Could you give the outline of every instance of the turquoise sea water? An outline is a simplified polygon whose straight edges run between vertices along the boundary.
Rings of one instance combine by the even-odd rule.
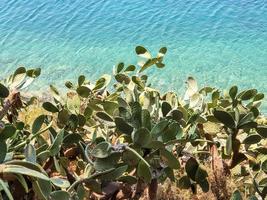
[[[0,77],[12,71],[18,66],[39,67],[43,69],[42,77],[34,83],[36,88],[44,87],[45,83],[63,85],[66,80],[75,78],[80,74],[85,74],[93,80],[103,73],[111,73],[113,65],[122,61],[128,64],[135,64],[137,60],[134,50],[135,46],[142,45],[155,52],[162,46],[166,46],[168,50],[165,62],[168,66],[162,70],[149,70],[151,81],[159,88],[163,90],[171,89],[179,92],[183,91],[185,78],[190,75],[195,76],[201,86],[208,84],[214,85],[225,89],[234,83],[244,88],[256,87],[267,95],[267,0],[261,0],[0,0]]]

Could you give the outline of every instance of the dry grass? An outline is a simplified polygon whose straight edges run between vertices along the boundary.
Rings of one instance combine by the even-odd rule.
[[[158,200],[218,200],[218,199],[211,189],[206,193],[203,192],[199,186],[197,189],[197,193],[193,194],[191,190],[181,189],[178,188],[175,183],[172,183],[168,178],[164,183],[159,185],[157,194]],[[226,187],[227,191],[228,194],[232,194],[237,187],[238,187],[231,177],[223,177],[226,183]],[[215,188],[219,191],[221,192],[221,186],[215,184],[215,183],[212,179],[212,171],[210,168],[206,168],[209,174],[210,179],[209,181],[211,185],[209,186]],[[148,200],[147,190],[140,200]],[[223,199],[229,199],[229,195],[228,197]],[[241,186],[242,188],[242,185],[238,185]]]

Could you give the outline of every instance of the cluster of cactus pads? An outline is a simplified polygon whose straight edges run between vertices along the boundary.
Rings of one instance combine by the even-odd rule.
[[[51,101],[37,103],[45,110],[31,122],[21,121],[20,112],[26,112],[36,102],[35,98],[25,98],[22,94],[22,90],[30,85],[32,81],[40,75],[41,69],[26,70],[22,67],[17,69],[13,75],[0,81],[0,199],[33,199],[48,200],[91,199],[139,199],[146,191],[148,199],[157,199],[157,186],[169,178],[180,189],[191,190],[194,194],[200,189],[204,192],[212,192],[217,199],[265,199],[267,192],[267,126],[259,109],[264,95],[255,89],[239,91],[237,86],[231,87],[229,91],[223,93],[219,89],[212,87],[198,88],[196,81],[190,76],[187,81],[187,90],[185,95],[179,96],[174,92],[162,93],[150,86],[147,75],[142,72],[152,67],[164,68],[163,58],[167,51],[165,47],[161,48],[155,58],[143,46],[137,46],[136,52],[140,59],[137,66],[133,65],[125,66],[123,62],[115,66],[112,75],[104,74],[93,84],[83,75],[79,76],[77,83],[66,81],[67,93],[61,94],[58,89],[51,85]],[[227,191],[226,180],[228,176],[243,183],[243,188],[236,189],[232,194]]]

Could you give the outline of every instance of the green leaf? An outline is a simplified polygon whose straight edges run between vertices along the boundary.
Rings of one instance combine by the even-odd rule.
[[[164,65],[159,65],[158,61],[158,59],[156,58],[151,58],[153,59],[148,59],[145,63],[141,65],[141,69],[139,71],[140,74],[142,72],[151,66],[155,64],[158,64],[157,66],[160,67],[164,67]]]
[[[160,149],[165,147],[164,143],[161,141],[156,140],[152,140],[151,142],[146,145],[145,144],[145,148],[154,149]]]
[[[79,124],[77,123],[79,123],[79,119],[77,115],[75,114],[71,114],[69,118],[69,124],[70,128],[75,129],[77,128]]]
[[[187,122],[187,126],[189,124],[191,124],[195,123],[198,119],[200,115],[200,114],[196,112],[197,113],[193,113],[192,116],[191,114]]]
[[[191,157],[190,157],[188,161],[186,162],[185,169],[187,173],[187,174],[191,179],[195,181],[195,178],[199,165],[195,158]]]
[[[217,102],[220,97],[220,92],[217,90],[216,90],[212,92],[212,100],[215,104]]]
[[[140,77],[134,76],[132,76],[132,81],[138,86],[143,89],[145,86]]]
[[[235,128],[236,126],[235,122],[232,116],[227,112],[220,110],[214,110],[214,113],[213,113],[216,119],[218,120],[226,126],[230,128]]]
[[[123,119],[127,121],[131,121],[132,116],[129,109],[128,106],[129,108],[128,103],[127,105],[128,107],[125,106],[126,107],[120,107],[118,108],[119,112],[119,116],[123,118]]]
[[[7,152],[7,147],[6,142],[1,140],[0,143],[0,150],[1,148],[0,155],[0,163],[3,163],[5,159]]]
[[[66,144],[72,144],[76,143],[76,144],[81,141],[82,141],[82,136],[80,134],[76,133],[71,133],[67,135],[66,135],[63,140],[63,143]]]
[[[86,187],[90,189],[92,191],[97,193],[101,193],[102,192],[101,185],[100,183],[93,179],[89,179],[89,180],[85,182]]]
[[[184,189],[189,189],[191,186],[191,182],[189,177],[185,175],[186,176],[184,176],[179,179],[177,184],[179,188]]]
[[[207,193],[209,190],[209,183],[207,179],[203,179],[202,181],[198,183],[200,186],[203,192]]]
[[[241,194],[239,190],[235,190],[230,199],[231,200],[242,200],[242,198]]]
[[[258,124],[256,123],[258,122],[251,121],[249,122],[247,122],[238,127],[240,129],[251,129],[256,128]]]
[[[267,155],[267,148],[265,147],[260,146],[260,147],[255,148],[255,152],[256,150],[257,152],[262,154]]]
[[[112,152],[108,157],[104,158],[97,158],[94,163],[94,167],[96,171],[103,171],[108,170],[113,168],[117,168],[116,167],[121,155],[119,152]]]
[[[68,124],[69,118],[70,116],[67,110],[66,109],[62,109],[58,114],[58,119],[59,123],[63,124],[64,125]]]
[[[59,177],[53,176],[55,177],[50,178],[51,182],[56,186],[60,188],[68,188],[70,186],[70,182],[66,179],[64,179]]]
[[[259,101],[263,99],[264,98],[264,94],[262,93],[258,93],[253,99],[253,101]]]
[[[136,67],[134,65],[130,65],[123,71],[128,72],[135,71]]]
[[[236,96],[238,91],[238,87],[236,86],[232,86],[229,91],[229,94],[232,99],[233,100],[234,100]]]
[[[227,155],[231,155],[232,151],[232,136],[230,133],[227,138],[226,143],[225,154]]]
[[[97,80],[96,84],[93,90],[98,90],[103,88],[107,86],[111,80],[111,76],[107,74],[104,74],[101,78]]]
[[[172,108],[170,104],[168,102],[164,101],[163,100],[161,108],[163,116],[165,116],[170,112]]]
[[[253,99],[253,101],[259,101],[263,99],[264,98],[264,94],[263,93],[260,93],[256,94],[256,95]]]
[[[45,115],[41,115],[37,117],[33,123],[32,128],[32,134],[35,134],[40,131],[41,128],[45,120]]]
[[[8,165],[4,167],[3,172],[4,173],[9,173],[20,174],[29,176],[38,178],[49,181],[49,177],[48,177],[45,175],[39,172],[22,166],[16,165]]]
[[[41,179],[37,179],[33,185],[34,190],[37,189],[39,194],[41,198],[47,199],[47,197],[51,194],[52,190],[52,185],[50,181],[45,180]]]
[[[37,180],[33,180],[35,181],[32,181],[32,188],[35,195],[39,200],[48,200],[48,196],[45,194],[44,193],[42,190],[41,186],[40,186],[38,181]]]
[[[115,77],[116,81],[120,83],[122,83],[129,84],[131,80],[130,77],[125,74],[116,74]]]
[[[159,61],[160,62],[155,63],[158,68],[162,68],[165,67],[165,64]]]
[[[29,162],[36,163],[36,152],[35,147],[31,144],[30,143],[26,145],[24,152],[25,156],[25,160]]]
[[[130,135],[132,133],[133,129],[133,127],[124,121],[123,118],[119,117],[115,117],[115,121],[116,127],[119,131],[128,135]]]
[[[141,120],[142,108],[139,102],[132,102],[134,103],[130,103],[131,110],[132,114],[132,119],[131,117],[133,127],[137,128],[137,129],[141,127]]]
[[[55,168],[58,173],[63,176],[66,176],[66,172],[64,168],[63,169],[63,164],[64,164],[66,168],[67,166],[67,162],[66,158],[62,158],[61,156],[61,159],[59,159],[55,156],[53,156],[53,160]],[[79,164],[79,163],[80,162],[76,163]]]
[[[245,144],[255,144],[260,142],[262,138],[257,134],[252,134],[250,135],[249,135],[244,139],[242,143]]]
[[[52,145],[51,145],[49,149],[50,151],[50,155],[53,156],[57,155],[59,152],[61,148],[62,142],[63,144],[64,134],[64,129],[60,130],[55,139]]]
[[[246,126],[247,124],[253,122],[254,118],[254,114],[251,112],[250,112],[247,114],[239,120],[238,124],[238,128]]]
[[[205,180],[208,176],[208,174],[204,167],[205,166],[199,165],[195,175],[195,178],[196,182],[200,184],[201,182]]]
[[[102,180],[109,181],[117,180],[116,179],[123,175],[123,173],[127,170],[128,166],[126,165],[122,165],[124,166],[121,166],[115,169],[111,172],[106,174],[99,178]]]
[[[175,182],[176,180],[174,173],[174,170],[172,168],[168,167],[167,167],[165,168],[164,169],[164,174],[167,175],[165,176],[169,178],[171,182]]]
[[[13,78],[18,75],[21,74],[27,73],[26,72],[26,68],[24,67],[20,67],[16,69],[13,75]]]
[[[78,94],[80,96],[84,98],[86,98],[90,95],[91,91],[87,86],[79,86],[76,90],[76,91]]]
[[[12,77],[12,82],[10,86],[12,88],[16,88],[20,86],[22,84],[26,77],[26,69],[23,67],[19,67],[14,73]]]
[[[120,62],[122,63],[119,63],[116,67],[116,73],[120,73],[122,71],[124,67],[124,63]]]
[[[5,140],[11,137],[16,133],[16,129],[13,125],[9,124],[7,126],[6,124],[4,128],[0,133],[0,141]]]
[[[81,86],[83,84],[85,80],[85,76],[84,75],[80,75],[78,78],[78,85]]]
[[[113,122],[113,121],[112,117],[105,112],[99,111],[101,112],[96,112],[96,116],[102,120],[109,122]]]
[[[0,83],[0,98],[7,98],[9,95],[9,91],[4,85]]]
[[[136,184],[137,180],[136,177],[128,175],[124,175],[126,176],[122,176],[117,179],[120,183],[121,182],[126,183],[131,185]]]
[[[173,154],[174,153],[172,153],[165,149],[161,149],[160,152],[160,154],[163,160],[167,165],[169,167],[173,169],[178,169],[180,168],[180,164],[178,160]]]
[[[151,134],[153,137],[157,137],[162,134],[164,130],[168,125],[169,124],[168,120],[163,120],[159,122],[152,128],[151,133]]]
[[[127,100],[121,97],[118,97],[117,100],[119,107],[121,107],[125,109],[129,107],[129,104],[125,101]]]
[[[259,181],[259,186],[262,187],[266,187],[267,185],[267,177],[262,179]],[[266,170],[267,168],[266,169],[267,166],[265,166]],[[267,165],[266,162],[265,165]]]
[[[162,136],[162,141],[165,142],[170,142],[168,141],[173,140],[177,138],[181,138],[182,133],[182,129],[179,124],[180,123],[174,122],[173,122],[168,125],[167,129],[165,129],[161,136]]]
[[[91,155],[97,158],[104,158],[108,157],[111,153],[111,144],[107,142],[102,142],[98,144],[97,144],[95,148],[92,150]]]
[[[174,109],[170,111],[167,115],[167,117],[169,117],[174,120],[178,121],[182,119],[183,119],[183,115],[182,111],[181,111],[177,109]]]
[[[140,159],[140,158],[136,156],[133,152],[129,151],[124,151],[122,155],[122,160],[130,166],[136,166],[138,163]],[[142,150],[140,149],[135,148],[135,151],[138,151],[138,154]]]
[[[15,175],[17,179],[23,187],[26,193],[30,192],[29,191],[29,189],[26,181],[24,177],[22,176],[24,175],[18,174]]]
[[[87,118],[85,119],[89,119],[92,115],[93,111],[93,109],[89,107],[86,107],[84,111],[84,116]]]
[[[26,72],[27,76],[31,77],[32,78],[38,78],[36,77],[40,76],[41,72],[41,68],[37,68],[35,69],[31,69]]]
[[[56,106],[49,102],[44,102],[43,104],[43,108],[48,111],[54,113],[59,112],[58,108]]]
[[[1,178],[0,180],[0,185],[2,189],[3,189],[7,196],[9,200],[14,200],[14,199],[10,191],[7,186],[7,184],[5,184],[5,183]]]
[[[140,76],[142,77],[140,77],[142,81],[147,82],[148,76],[144,74],[142,75]]]
[[[25,125],[25,123],[21,121],[18,121],[16,124],[16,129],[21,131],[22,130],[24,129]],[[1,121],[0,123],[0,128],[1,126]],[[1,132],[1,127],[0,129],[0,134]]]
[[[214,88],[207,86],[205,87],[204,87],[198,91],[200,92],[198,93],[206,95],[209,93],[213,93],[211,92],[215,89]]]
[[[78,125],[79,127],[83,127],[86,123],[86,119],[85,116],[84,116],[80,114],[77,115],[78,119]]]
[[[148,49],[145,49],[145,48],[141,46],[137,46],[135,49],[136,52],[138,56],[148,59],[152,58],[151,54],[146,50]]]
[[[132,133],[132,139],[134,143],[139,145],[143,147],[143,146],[147,145],[150,141],[151,140],[151,136],[149,130],[146,128],[143,127],[139,129]]]
[[[265,140],[267,137],[267,126],[258,126],[256,130],[259,135],[261,135]]]
[[[149,167],[141,160],[138,165],[137,169],[137,173],[138,177],[144,180],[144,182],[149,183],[150,183],[150,182],[152,178],[152,174]]]
[[[142,126],[148,129],[149,130],[151,130],[151,121],[150,112],[148,110],[144,109],[143,111],[142,109],[141,118],[141,122]]]
[[[238,108],[235,108],[234,111],[234,118],[236,122],[239,122],[240,118],[240,112]]]
[[[43,151],[39,153],[38,152],[37,159],[37,160],[43,162],[49,158],[50,156],[50,151],[49,150],[45,150]]]
[[[51,200],[69,200],[71,199],[69,193],[65,191],[55,191],[51,193],[50,196]]]
[[[163,48],[160,48],[159,52],[158,57],[163,57],[167,52],[167,48],[165,47],[161,47]]]
[[[238,99],[239,98],[242,100],[248,100],[252,98],[257,94],[257,90],[255,89],[249,89],[251,90],[246,90],[242,92],[238,95]]]
[[[35,171],[42,172],[40,173],[45,173],[44,169],[38,164],[36,163],[32,163],[27,161],[19,160],[13,160],[5,162],[5,165],[15,165],[22,166],[26,168],[31,169]]]
[[[103,105],[102,103],[104,109],[107,113],[108,114],[112,116],[113,116],[114,112],[118,107],[119,106],[117,102],[111,101],[105,101],[104,103],[103,101]]]

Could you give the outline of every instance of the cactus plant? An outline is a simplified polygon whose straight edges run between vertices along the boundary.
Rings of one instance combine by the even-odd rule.
[[[235,177],[246,182],[246,187],[251,199],[265,198],[267,193],[266,176],[267,171],[266,150],[266,142],[267,126],[259,123],[261,113],[259,108],[264,95],[255,89],[239,91],[237,86],[231,87],[229,91],[223,94],[219,89],[212,87],[198,88],[197,82],[192,76],[187,79],[187,90],[184,97],[180,97],[174,92],[168,92],[164,94],[150,85],[148,76],[143,73],[153,67],[164,68],[164,57],[167,51],[166,47],[161,48],[155,58],[145,47],[138,46],[135,51],[140,58],[139,66],[132,65],[126,66],[122,62],[114,67],[112,76],[107,74],[100,77],[95,83],[88,80],[85,75],[79,76],[76,83],[68,81],[65,84],[67,92],[62,94],[54,85],[50,86],[52,101],[41,102],[44,112],[40,114],[30,123],[21,120],[19,116],[22,111],[30,109],[30,101],[24,98],[19,92],[29,86],[32,81],[40,75],[40,69],[31,69],[19,68],[8,78],[0,82],[0,185],[3,198],[12,199],[24,197],[28,199],[68,199],[115,198],[120,191],[127,199],[139,199],[147,189],[149,199],[156,199],[158,185],[162,183],[168,178],[181,189],[191,190],[196,195],[199,187],[204,192],[219,193],[211,188],[210,179],[214,179],[213,183],[219,184],[217,179],[223,175],[230,174],[240,166],[240,172]],[[225,194],[225,198],[240,199],[243,191],[236,190],[231,194]],[[208,172],[206,163],[210,163],[212,172]],[[217,132],[210,131],[209,126],[216,127]],[[123,188],[128,188],[128,192],[124,192]],[[20,188],[18,195],[14,192]],[[216,194],[218,198],[224,198]]]

